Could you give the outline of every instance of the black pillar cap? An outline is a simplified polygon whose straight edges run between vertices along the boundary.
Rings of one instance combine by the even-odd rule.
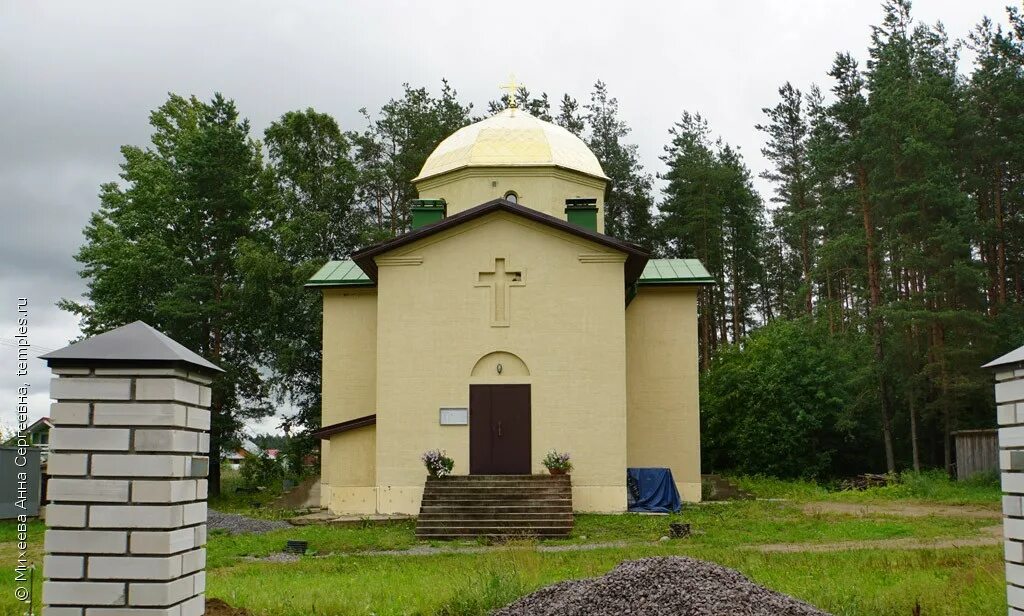
[[[90,337],[53,352],[40,356],[51,367],[106,366],[116,366],[120,367],[137,364],[143,367],[155,367],[160,366],[177,367],[206,372],[224,372],[222,369],[142,321],[136,321],[107,332]]]

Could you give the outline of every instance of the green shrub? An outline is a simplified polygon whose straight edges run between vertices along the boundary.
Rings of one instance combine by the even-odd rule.
[[[702,451],[706,472],[732,471],[740,474],[813,479],[850,475],[873,469],[884,457],[877,455],[880,441],[874,403],[870,348],[864,339],[831,334],[823,326],[806,319],[777,320],[754,332],[741,344],[722,348],[701,380]]]
[[[728,479],[741,490],[750,494],[757,498],[774,499],[814,500],[826,497],[829,493],[827,488],[812,480],[786,480],[760,475],[741,475],[732,477]]]
[[[857,499],[903,499],[942,502],[954,504],[984,504],[998,502],[1001,494],[998,473],[983,473],[964,481],[957,481],[951,478],[942,469],[918,472],[908,471],[899,474],[898,480],[889,485],[871,488],[849,495]]]
[[[270,458],[265,452],[247,457],[241,462],[240,475],[245,485],[249,487],[261,487],[269,486],[284,477],[284,469],[280,460]]]

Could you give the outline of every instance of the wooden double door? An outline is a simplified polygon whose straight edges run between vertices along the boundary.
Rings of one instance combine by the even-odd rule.
[[[470,474],[531,474],[531,396],[530,385],[524,384],[470,385]]]

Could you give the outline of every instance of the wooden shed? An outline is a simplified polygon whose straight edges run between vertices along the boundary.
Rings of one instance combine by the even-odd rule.
[[[977,429],[952,432],[955,442],[957,480],[963,480],[982,472],[998,472],[999,467],[998,450],[998,429]]]

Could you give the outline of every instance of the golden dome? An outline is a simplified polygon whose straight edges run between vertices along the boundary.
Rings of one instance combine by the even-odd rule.
[[[420,173],[413,181],[417,182],[440,174],[467,167],[506,167],[551,166],[565,168],[602,179],[607,179],[597,158],[583,141],[564,128],[541,120],[519,109],[506,109],[490,117],[460,129],[442,141],[427,159]]]

